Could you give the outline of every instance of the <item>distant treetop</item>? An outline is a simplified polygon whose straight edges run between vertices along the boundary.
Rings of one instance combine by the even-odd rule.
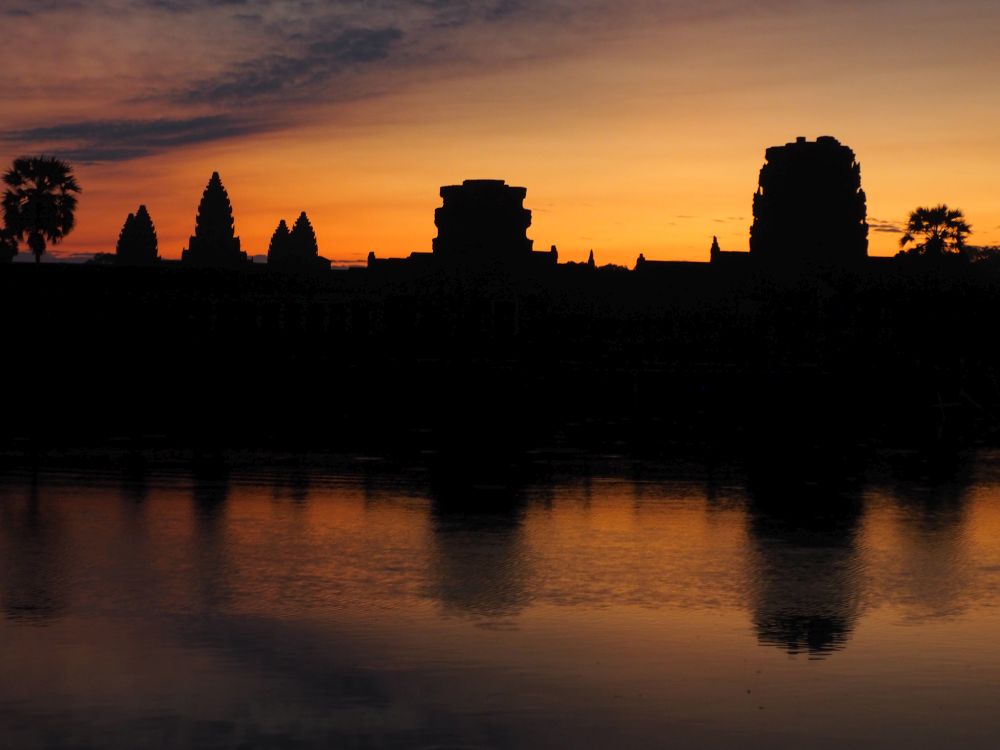
[[[75,224],[76,194],[82,192],[69,164],[54,157],[18,157],[2,178],[7,187],[3,197],[4,239],[0,240],[0,255],[9,253],[12,247],[16,254],[17,240],[25,240],[38,263],[48,244],[56,244],[72,231]]]
[[[918,239],[922,240],[909,249],[900,252],[910,255],[919,255],[937,257],[951,254],[963,256],[965,249],[965,240],[971,232],[971,227],[965,220],[961,210],[951,209],[945,204],[932,207],[919,207],[910,213],[905,234],[900,238],[900,247],[904,248]]]

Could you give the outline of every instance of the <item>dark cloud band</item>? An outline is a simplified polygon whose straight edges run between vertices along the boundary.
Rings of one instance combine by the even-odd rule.
[[[330,39],[322,39],[309,43],[302,51],[267,55],[241,64],[235,69],[199,82],[172,95],[178,103],[197,104],[205,103],[245,105],[276,98],[297,100],[308,99],[316,93],[316,89],[350,68],[383,60],[389,56],[392,46],[403,37],[403,32],[395,27],[375,29],[351,28],[340,32]]]
[[[174,148],[219,140],[246,134],[268,128],[264,122],[227,115],[213,115],[180,119],[122,120],[88,120],[0,133],[0,141],[31,148],[41,145],[65,158],[83,162],[118,161],[146,156]]]

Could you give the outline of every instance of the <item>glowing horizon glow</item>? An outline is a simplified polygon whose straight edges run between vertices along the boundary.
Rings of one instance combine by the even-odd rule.
[[[0,159],[4,165],[23,153],[48,152],[71,160],[83,188],[74,233],[54,250],[65,254],[111,252],[126,215],[145,203],[156,225],[162,258],[177,258],[192,232],[200,194],[213,171],[219,171],[231,198],[244,251],[262,254],[277,223],[308,212],[324,257],[360,265],[370,250],[384,258],[430,249],[439,186],[474,178],[497,178],[526,188],[536,250],[558,245],[561,260],[584,260],[592,248],[599,263],[633,264],[640,251],[649,259],[707,260],[713,234],[725,250],[747,250],[753,192],[766,147],[831,134],[856,152],[868,201],[871,255],[896,253],[899,226],[916,206],[943,203],[962,210],[973,227],[972,244],[1000,244],[1000,101],[987,95],[1000,69],[1000,9],[983,0],[961,0],[945,9],[930,1],[799,5],[781,0],[764,10],[745,0],[546,3],[528,12],[518,3],[440,4],[447,17],[389,0],[377,12],[350,1],[333,5],[330,17],[311,18],[308,3],[250,0],[237,4],[100,0],[87,10],[16,1],[3,20],[15,30],[11,60],[25,60],[47,27],[63,34],[64,48],[0,82],[0,96],[19,105],[1,127]],[[296,48],[304,20],[318,29]],[[293,86],[267,78],[268,71],[284,74]],[[119,27],[107,28],[113,10]]]

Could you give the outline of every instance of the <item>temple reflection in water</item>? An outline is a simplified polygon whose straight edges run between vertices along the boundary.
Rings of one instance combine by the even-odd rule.
[[[170,733],[195,747],[238,732],[248,746],[387,744],[485,745],[499,731],[515,746],[543,746],[553,730],[577,745],[622,738],[631,746],[654,743],[667,727],[684,747],[731,746],[707,728],[723,722],[742,736],[778,732],[778,746],[804,746],[819,730],[841,736],[835,717],[850,710],[849,737],[874,735],[888,744],[910,743],[918,734],[950,744],[961,715],[987,717],[1000,692],[993,678],[1000,557],[1000,478],[978,470],[932,484],[914,478],[857,480],[824,494],[808,478],[762,486],[732,469],[704,477],[662,468],[622,477],[620,471],[595,470],[508,482],[380,469],[343,475],[217,472],[172,476],[7,478],[0,486],[0,659],[26,678],[0,686],[0,704],[50,716],[52,747],[117,746]],[[11,747],[28,746],[16,714],[0,712],[0,737]],[[902,704],[911,713],[952,719],[918,727],[884,718]],[[977,733],[1000,729],[982,718],[961,731]]]

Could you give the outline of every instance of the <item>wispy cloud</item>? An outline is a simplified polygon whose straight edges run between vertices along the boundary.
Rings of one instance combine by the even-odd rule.
[[[868,222],[870,230],[874,232],[885,233],[891,233],[902,234],[904,229],[901,223],[897,222],[882,220],[874,218],[869,218]]]
[[[771,0],[763,6],[744,0],[407,0],[86,0],[5,0],[0,15],[5,21],[5,52],[13,59],[33,59],[32,66],[11,66],[0,84],[0,97],[32,96],[51,107],[53,121],[21,121],[1,137],[29,151],[57,145],[66,156],[93,161],[121,161],[199,143],[282,127],[310,117],[313,108],[393,91],[427,76],[468,75],[574,49],[588,49],[617,27],[669,29],[701,19],[776,12],[795,7],[796,0]],[[37,49],[54,35],[60,37],[60,55],[38,56]],[[81,120],[85,101],[105,113],[101,119]]]
[[[61,157],[86,163],[102,161],[117,161],[145,156],[178,147],[208,142],[245,134],[268,127],[268,123],[223,114],[179,119],[127,120],[85,120],[0,133],[0,140],[20,145],[42,143]]]
[[[84,5],[76,0],[7,0],[0,12],[7,20],[14,56],[31,53],[31,39],[57,29],[64,34],[65,58],[87,62],[76,70],[43,57],[33,68],[11,68],[0,93],[8,97],[29,94],[57,103],[83,92],[112,117],[88,120],[73,117],[46,123],[28,121],[0,133],[0,141],[20,149],[57,151],[65,157],[85,161],[122,161],[195,144],[279,128],[307,115],[311,107],[388,92],[417,65],[461,60],[464,50],[487,49],[470,38],[470,32],[528,13],[522,0],[346,0],[324,4],[311,0],[93,0]],[[74,78],[76,91],[67,91],[67,78]],[[165,112],[168,116],[142,117]]]
[[[299,100],[311,98],[323,84],[352,67],[373,63],[387,58],[392,48],[404,35],[400,29],[389,27],[377,29],[354,28],[343,30],[332,39],[312,42],[296,52],[275,53],[241,63],[218,75],[203,79],[170,95],[174,100],[186,104],[213,104],[217,105],[257,103],[263,100]]]

